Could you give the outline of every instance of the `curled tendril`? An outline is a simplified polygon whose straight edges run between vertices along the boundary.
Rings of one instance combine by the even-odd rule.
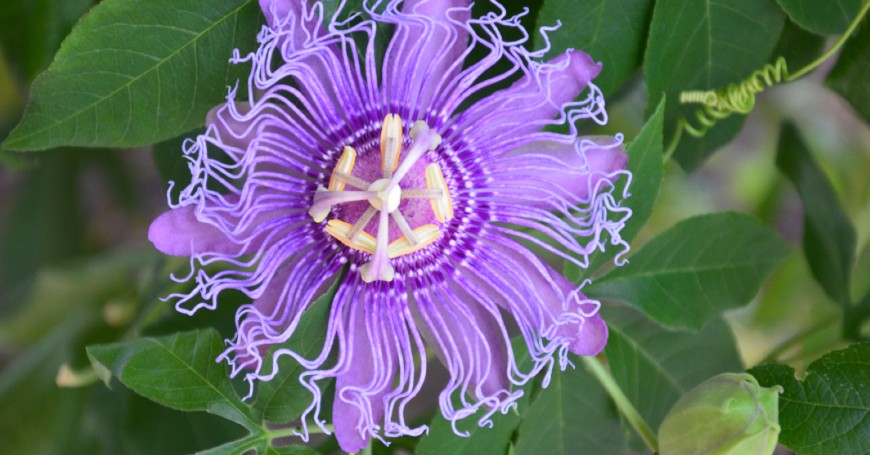
[[[699,91],[687,91],[680,94],[680,104],[699,104],[704,105],[693,113],[696,121],[694,125],[683,116],[679,119],[675,133],[665,155],[666,160],[672,156],[684,131],[695,137],[703,137],[711,127],[719,121],[735,113],[748,114],[754,107],[756,95],[767,88],[782,82],[790,82],[796,80],[815,69],[839,50],[856,29],[870,8],[870,0],[864,0],[862,7],[838,41],[826,52],[811,63],[794,73],[789,73],[785,59],[780,56],[775,62],[755,71],[747,78],[742,81],[717,90]]]
[[[709,128],[717,122],[735,113],[748,114],[754,107],[757,94],[780,82],[790,80],[786,60],[780,56],[773,64],[768,64],[761,69],[755,71],[747,78],[740,82],[715,90],[682,92],[679,99],[681,104],[702,104],[703,108],[697,110],[694,114],[697,124],[693,125],[684,117],[680,119],[681,126],[689,134],[696,137],[703,137]]]

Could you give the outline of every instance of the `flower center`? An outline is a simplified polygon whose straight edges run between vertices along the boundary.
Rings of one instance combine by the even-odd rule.
[[[315,194],[309,214],[317,223],[325,220],[335,205],[354,202],[367,201],[370,206],[352,223],[334,218],[328,222],[325,229],[327,233],[350,248],[371,254],[371,259],[360,267],[361,278],[366,282],[381,280],[392,281],[395,271],[390,263],[391,259],[419,251],[439,239],[442,234],[436,224],[425,224],[412,228],[399,208],[401,201],[408,199],[428,199],[435,218],[441,224],[453,218],[453,204],[441,168],[436,164],[429,164],[425,169],[426,188],[402,189],[399,184],[415,164],[427,151],[434,150],[441,143],[441,137],[420,120],[408,132],[413,141],[400,164],[403,140],[402,120],[396,115],[388,113],[382,125],[380,141],[381,163],[381,178],[371,183],[353,175],[357,154],[353,147],[345,147],[333,171],[327,188],[320,187]],[[364,230],[374,218],[378,214],[375,237]],[[403,235],[390,241],[390,225],[391,221]],[[346,190],[348,185],[358,190]]]

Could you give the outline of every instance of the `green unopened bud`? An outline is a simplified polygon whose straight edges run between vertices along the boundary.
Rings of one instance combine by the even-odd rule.
[[[770,455],[774,451],[780,431],[778,420],[778,396],[783,390],[778,385],[770,388],[761,387],[753,376],[745,373],[740,374],[726,373],[711,378],[688,392],[676,403],[663,420],[659,432],[660,455],[741,455],[745,454],[760,455]]]

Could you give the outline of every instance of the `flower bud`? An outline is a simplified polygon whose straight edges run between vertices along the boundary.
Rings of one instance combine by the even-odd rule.
[[[744,454],[769,455],[774,451],[780,430],[778,422],[778,395],[783,391],[779,385],[769,388],[761,387],[753,376],[745,373],[727,373],[713,377],[686,393],[673,407],[665,417],[659,430],[659,446],[661,455],[740,455]]]

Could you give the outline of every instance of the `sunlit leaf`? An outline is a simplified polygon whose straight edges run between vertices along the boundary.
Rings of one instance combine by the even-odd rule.
[[[668,327],[699,329],[709,320],[725,310],[747,304],[756,293],[769,272],[790,252],[790,248],[774,231],[747,215],[726,212],[699,216],[680,222],[651,241],[629,258],[628,264],[610,271],[582,290],[591,297],[620,301],[637,307],[658,322]]]
[[[219,0],[207,2],[192,0],[107,0],[102,2],[80,21],[63,44],[50,67],[35,80],[23,120],[3,143],[4,148],[15,150],[39,150],[64,145],[103,146],[122,147],[148,144],[172,137],[203,124],[207,110],[224,100],[228,85],[235,84],[242,68],[228,63],[234,47],[246,52],[252,50],[261,18],[258,3],[253,0]]]
[[[779,416],[781,428],[780,443],[802,455],[857,454],[870,453],[870,377],[870,344],[864,343],[828,354],[811,364],[802,380],[796,378],[794,368],[786,365],[765,365],[748,370],[762,385],[768,387],[779,384],[784,390],[779,400],[780,405]]]

